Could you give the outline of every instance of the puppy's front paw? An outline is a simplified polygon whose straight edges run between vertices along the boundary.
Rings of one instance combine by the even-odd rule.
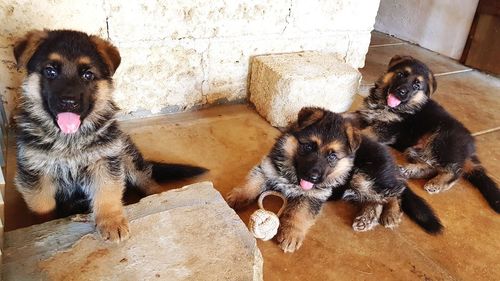
[[[353,222],[352,227],[354,231],[361,232],[368,231],[372,229],[377,225],[378,225],[378,221],[376,217],[374,217],[368,216],[364,214],[355,218]]]
[[[96,219],[96,227],[101,236],[104,240],[108,240],[117,243],[129,239],[129,228],[127,219],[122,215],[117,216],[111,216],[104,218]]]
[[[297,250],[302,246],[303,241],[305,237],[305,233],[301,230],[295,227],[291,226],[281,226],[276,240],[280,243],[280,248],[286,253],[292,253]]]
[[[226,201],[231,208],[236,209],[240,209],[248,205],[252,202],[253,198],[251,198],[245,190],[241,188],[235,188],[226,196]]]
[[[436,194],[442,191],[443,189],[443,187],[442,186],[431,181],[429,181],[424,185],[424,189],[429,193],[432,194]]]
[[[409,179],[411,174],[409,170],[404,166],[399,166],[399,169],[401,174],[405,179]]]

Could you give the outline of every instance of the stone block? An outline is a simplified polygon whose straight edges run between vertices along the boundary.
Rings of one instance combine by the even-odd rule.
[[[348,109],[359,86],[361,75],[358,70],[338,59],[335,54],[316,52],[297,53],[261,56],[255,57],[252,62],[250,86],[250,101],[255,105],[258,112],[275,127],[284,127],[295,121],[298,113],[303,106],[319,106],[337,112],[343,112]]]
[[[125,207],[130,224],[131,235],[130,239],[119,244],[104,242],[95,231],[93,224],[86,216],[76,216],[49,222],[5,233],[5,246],[3,260],[3,280],[262,280],[262,257],[255,240],[244,224],[208,181],[144,198],[138,203]]]

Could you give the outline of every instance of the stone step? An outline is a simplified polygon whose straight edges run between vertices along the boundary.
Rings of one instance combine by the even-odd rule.
[[[264,55],[253,58],[252,62],[250,84],[250,100],[255,106],[258,112],[272,125],[276,127],[285,127],[296,120],[298,113],[303,106],[316,106],[325,108],[334,112],[344,112],[349,108],[358,89],[361,78],[360,72],[345,62],[335,53],[311,52]]]
[[[255,240],[239,217],[226,203],[210,182],[203,182],[143,198],[140,202],[125,207],[130,222],[131,238],[119,244],[102,241],[88,216],[79,215],[11,231],[5,233],[5,245],[3,259],[3,280],[262,280],[262,257]]]

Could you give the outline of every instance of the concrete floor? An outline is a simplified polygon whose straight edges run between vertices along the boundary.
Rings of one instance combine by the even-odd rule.
[[[284,254],[274,241],[258,242],[264,258],[264,275],[266,280],[500,280],[500,217],[490,209],[477,190],[462,180],[455,187],[446,192],[431,196],[422,189],[423,181],[410,181],[410,186],[433,206],[446,228],[442,235],[431,237],[406,218],[398,229],[391,230],[380,227],[365,233],[356,233],[350,228],[357,208],[345,202],[331,202],[326,204],[317,222],[312,228],[301,249],[292,254]],[[165,189],[175,188],[194,181],[210,180],[221,193],[225,194],[242,182],[246,174],[269,150],[279,132],[262,119],[249,105],[231,105],[216,107],[200,111],[124,122],[123,126],[149,159],[202,165],[210,169],[209,173],[199,178],[165,185]],[[438,88],[433,98],[440,102],[475,134],[480,157],[484,165],[496,181],[500,183],[500,80],[467,68],[447,58],[374,31],[363,74],[363,84],[369,85],[383,72],[390,58],[396,54],[410,54],[426,62],[438,77]],[[15,164],[13,143],[9,148],[5,207],[6,231],[33,224],[37,221],[29,212],[13,186],[12,181]],[[256,208],[255,205],[238,213],[245,223]],[[362,97],[357,97],[352,109],[359,107]]]

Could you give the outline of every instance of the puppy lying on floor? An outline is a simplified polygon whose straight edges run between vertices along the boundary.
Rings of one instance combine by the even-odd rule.
[[[408,56],[394,56],[389,63],[387,72],[376,82],[369,95],[364,101],[364,108],[353,114],[346,114],[351,118],[355,119],[358,126],[379,142],[387,144],[404,153],[410,163],[402,168],[403,174],[408,178],[429,178],[424,187],[429,193],[437,193],[450,189],[461,176],[471,182],[481,193],[495,212],[500,213],[500,192],[495,182],[487,175],[476,154],[474,139],[465,127],[442,107],[430,98],[437,85],[433,74],[425,64],[418,60]]]
[[[399,170],[385,146],[364,137],[338,114],[319,108],[305,107],[298,113],[298,121],[280,136],[269,154],[256,166],[250,172],[244,185],[233,189],[227,197],[228,204],[234,208],[240,208],[254,201],[263,192],[267,190],[279,191],[288,198],[288,204],[283,213],[277,239],[284,252],[293,252],[300,248],[308,230],[312,226],[324,203],[330,199],[342,198],[358,202],[362,207],[352,226],[355,231],[368,231],[379,223],[389,228],[397,227],[401,221],[401,209],[413,220],[429,233],[439,233],[442,229],[442,225],[430,207],[419,197],[409,189]]]
[[[82,212],[92,207],[97,228],[104,239],[118,242],[129,237],[128,223],[122,205],[122,196],[126,186],[134,186],[146,194],[162,191],[158,182],[197,175],[207,171],[202,168],[185,165],[156,163],[144,160],[141,154],[128,136],[121,131],[115,118],[118,109],[112,99],[112,76],[121,61],[118,50],[110,43],[100,38],[76,31],[64,30],[48,31],[30,31],[22,40],[15,44],[14,53],[18,66],[27,70],[18,112],[15,118],[17,129],[17,172],[15,183],[30,209],[34,212],[41,215],[57,211],[65,215]]]

